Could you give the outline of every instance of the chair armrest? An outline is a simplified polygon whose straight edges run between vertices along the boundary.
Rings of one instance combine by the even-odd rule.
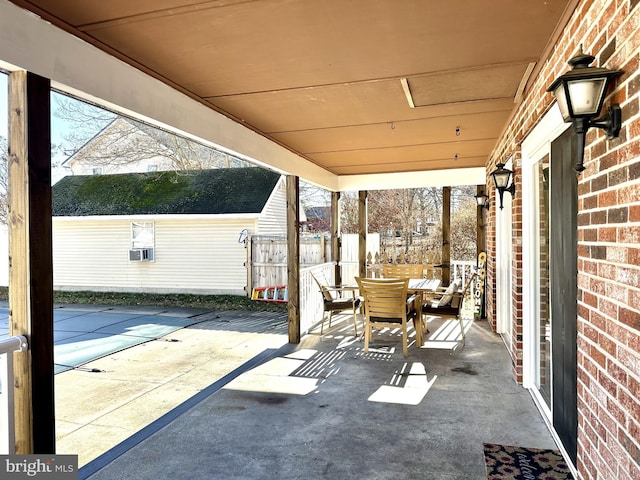
[[[356,291],[357,289],[352,287],[334,286],[330,286],[328,287],[324,287],[327,291],[334,292],[338,292],[341,297],[343,296],[344,292],[349,292],[351,293],[351,297],[355,299],[356,297]]]
[[[435,290],[432,292],[435,294],[444,294],[448,287],[444,287],[443,286],[439,287]]]

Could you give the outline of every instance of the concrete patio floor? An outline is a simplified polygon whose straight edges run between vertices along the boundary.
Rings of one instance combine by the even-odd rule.
[[[65,312],[80,314],[90,323],[88,312],[103,312],[103,316],[133,314],[144,315],[152,326],[155,316],[161,323],[164,315],[173,317],[197,315],[199,323],[111,354],[55,375],[56,413],[56,439],[57,453],[78,455],[80,467],[108,451],[168,412],[255,357],[266,349],[279,348],[287,343],[286,320],[281,314],[249,312],[228,312],[223,314],[215,312],[147,307],[110,307],[107,315],[104,306],[66,306]]]
[[[411,344],[408,357],[403,359],[398,332],[379,332],[368,354],[363,351],[363,343],[353,338],[351,318],[344,316],[322,335],[306,335],[299,346],[286,344],[286,323],[261,333],[241,331],[241,312],[231,312],[169,335],[180,342],[150,342],[91,363],[112,373],[110,378],[103,377],[103,386],[90,386],[98,374],[76,371],[56,375],[58,405],[66,403],[68,433],[59,438],[59,453],[78,453],[83,441],[80,432],[84,430],[86,441],[98,439],[95,452],[81,454],[80,478],[95,480],[132,479],[346,479],[356,477],[383,479],[486,479],[482,442],[541,448],[557,448],[529,393],[514,383],[508,356],[501,339],[482,321],[465,321],[468,329],[466,346],[452,350],[460,331],[451,320],[432,318],[428,340],[422,349]],[[117,442],[123,442],[94,459],[97,451]],[[130,436],[137,423],[144,426],[136,435]],[[173,410],[167,406],[185,401]],[[144,393],[134,391],[142,384]]]

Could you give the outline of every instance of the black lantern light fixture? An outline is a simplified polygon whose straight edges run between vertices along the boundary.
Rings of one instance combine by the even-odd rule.
[[[512,172],[511,170],[504,168],[504,163],[499,163],[495,166],[498,168],[491,173],[495,186],[498,191],[500,199],[500,209],[503,209],[503,195],[505,191],[510,193],[513,196],[515,193],[515,184],[512,182],[510,186],[507,186],[511,178]]]
[[[584,170],[583,163],[586,131],[591,127],[596,127],[605,130],[608,140],[619,136],[621,125],[621,111],[618,104],[611,105],[603,118],[596,119],[602,107],[609,85],[613,79],[622,74],[622,72],[608,69],[588,66],[596,59],[593,55],[584,54],[581,46],[579,55],[572,58],[567,62],[573,69],[558,77],[546,90],[553,93],[556,99],[564,121],[572,122],[577,136],[577,155],[575,169],[578,173]]]
[[[484,193],[478,193],[475,197],[476,202],[478,207],[489,209],[489,197]]]

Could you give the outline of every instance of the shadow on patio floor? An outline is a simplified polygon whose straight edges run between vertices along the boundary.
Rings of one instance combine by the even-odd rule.
[[[429,339],[423,348],[409,346],[409,356],[403,359],[398,332],[380,332],[368,353],[363,352],[363,343],[353,338],[348,315],[323,335],[307,334],[300,345],[265,348],[260,355],[209,387],[156,423],[155,428],[128,440],[82,468],[80,477],[94,480],[135,479],[347,479],[358,477],[381,479],[486,479],[482,442],[555,449],[555,445],[528,392],[513,382],[510,360],[500,337],[491,332],[486,322],[466,321],[467,342],[463,349],[455,339],[459,332],[449,321],[432,318]]]

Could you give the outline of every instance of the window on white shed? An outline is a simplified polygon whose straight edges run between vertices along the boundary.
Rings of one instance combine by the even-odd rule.
[[[154,248],[155,239],[154,222],[131,222],[131,243],[133,249],[146,248]]]

